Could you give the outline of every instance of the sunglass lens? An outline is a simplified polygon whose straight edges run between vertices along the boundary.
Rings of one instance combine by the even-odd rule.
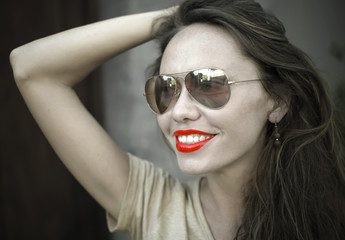
[[[155,76],[157,77],[153,77],[146,82],[145,88],[146,98],[149,105],[153,111],[159,114],[160,114],[164,113],[169,106],[174,96],[176,87],[176,82],[174,78],[169,76]]]
[[[210,108],[218,108],[224,106],[228,101],[230,97],[230,89],[227,78],[223,70],[217,69],[204,69],[191,72],[187,74],[185,82],[186,83],[186,87],[192,96],[200,103]]]

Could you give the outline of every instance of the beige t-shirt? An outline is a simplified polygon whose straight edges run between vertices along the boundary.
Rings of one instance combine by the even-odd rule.
[[[125,195],[120,210],[118,221],[115,220],[111,215],[107,214],[107,220],[109,231],[124,231],[134,240],[138,239],[159,240],[177,240],[194,239],[198,240],[203,239],[214,240],[203,212],[199,198],[199,189],[200,179],[193,180],[184,185],[177,179],[172,177],[159,168],[154,167],[152,163],[138,158],[129,154],[130,158],[130,167],[129,180]]]

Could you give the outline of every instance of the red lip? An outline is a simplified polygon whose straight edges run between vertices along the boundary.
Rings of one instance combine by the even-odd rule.
[[[179,142],[178,137],[178,136],[196,134],[206,135],[210,135],[212,136],[213,134],[208,133],[197,130],[189,129],[187,130],[179,130],[174,132],[174,134],[176,137],[176,148],[179,152],[188,153],[193,152],[198,150],[211,140],[213,137],[210,138],[196,143],[190,144],[186,144]]]

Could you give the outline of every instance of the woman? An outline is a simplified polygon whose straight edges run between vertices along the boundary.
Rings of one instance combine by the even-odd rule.
[[[61,159],[80,182],[106,210],[110,230],[125,230],[134,239],[342,239],[345,234],[345,183],[344,142],[334,115],[334,109],[320,77],[305,55],[289,43],[284,34],[284,27],[275,17],[264,12],[258,4],[249,0],[187,0],[179,8],[120,17],[74,29],[24,45],[11,53],[11,60],[17,85],[35,118]],[[162,54],[152,66],[153,77],[146,82],[145,93],[148,103],[157,116],[159,126],[176,155],[179,166],[185,173],[206,175],[185,185],[145,161],[124,152],[109,137],[83,107],[71,88],[98,66],[113,57],[152,38],[159,39]]]

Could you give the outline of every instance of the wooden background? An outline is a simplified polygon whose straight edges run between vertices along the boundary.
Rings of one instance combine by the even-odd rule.
[[[111,239],[106,227],[104,211],[84,190],[74,179],[58,159],[31,116],[14,82],[8,59],[9,54],[12,49],[30,41],[76,26],[97,20],[97,9],[96,0],[13,0],[1,2],[0,11],[0,107],[1,111],[0,116],[0,239],[5,240],[28,239],[46,240],[63,239]],[[100,81],[96,81],[99,74],[96,72],[89,77],[90,79],[77,86],[77,91],[87,108],[100,120],[101,112],[101,105],[99,99]]]

